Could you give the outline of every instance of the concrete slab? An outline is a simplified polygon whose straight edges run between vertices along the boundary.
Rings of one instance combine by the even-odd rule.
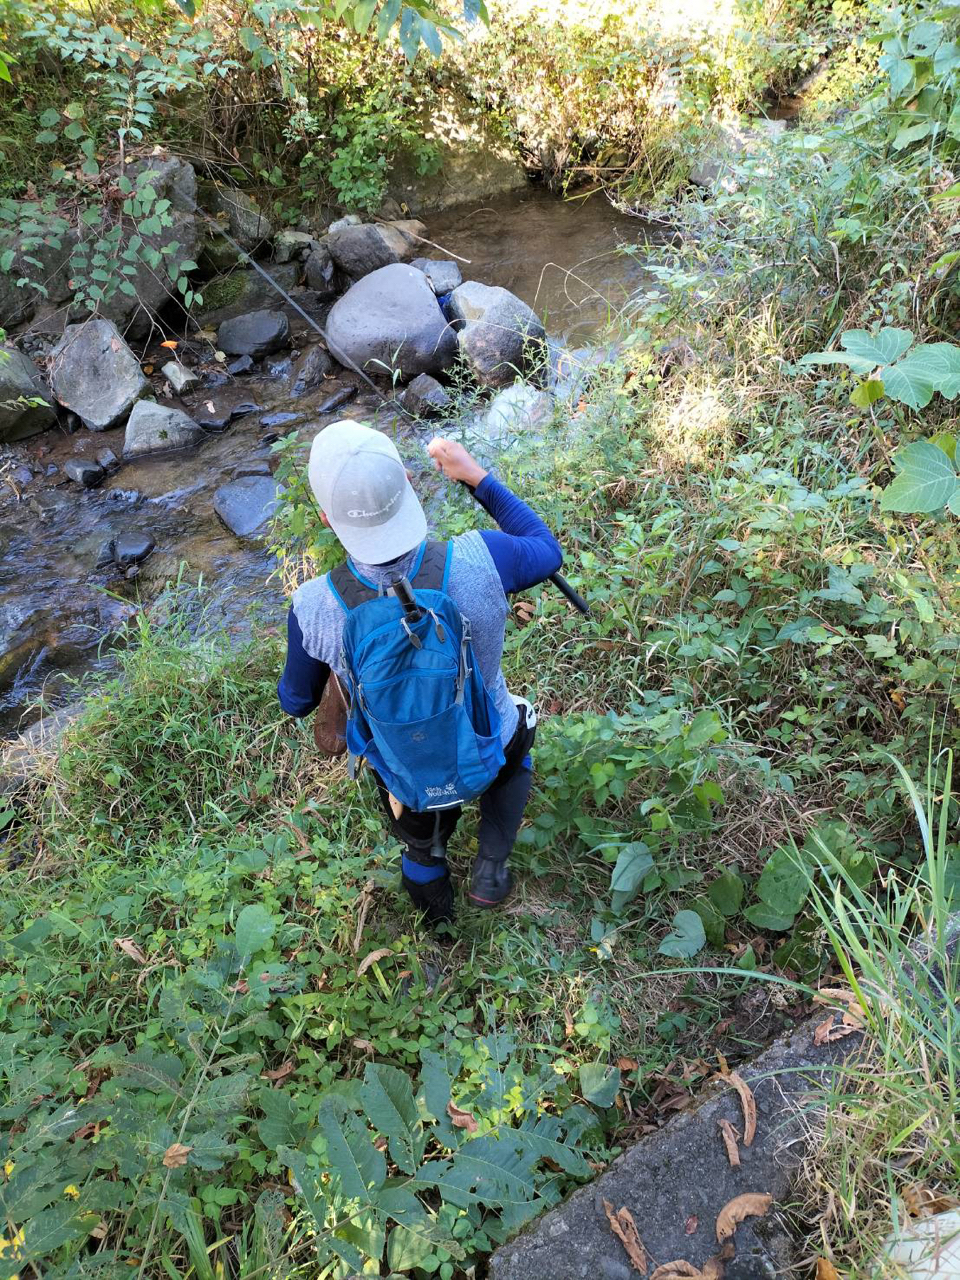
[[[718,1213],[730,1199],[747,1192],[770,1193],[775,1201],[767,1216],[744,1220],[735,1236],[736,1256],[726,1263],[725,1280],[771,1280],[794,1261],[792,1236],[785,1221],[809,1123],[814,1083],[823,1079],[830,1068],[860,1046],[860,1033],[818,1047],[813,1034],[828,1012],[822,1010],[793,1033],[776,1042],[740,1073],[753,1091],[757,1106],[757,1133],[750,1148],[740,1147],[741,1167],[730,1167],[717,1122],[726,1118],[742,1134],[743,1124],[738,1094],[731,1088],[715,1089],[695,1111],[678,1115],[655,1133],[643,1138],[591,1183],[498,1250],[490,1259],[489,1280],[638,1280],[623,1247],[611,1231],[602,1202],[630,1210],[653,1267],[682,1258],[699,1268],[720,1249],[714,1230]]]

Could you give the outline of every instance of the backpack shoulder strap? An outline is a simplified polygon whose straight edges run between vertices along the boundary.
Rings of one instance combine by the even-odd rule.
[[[343,609],[348,612],[362,604],[377,598],[379,594],[377,590],[357,577],[346,562],[328,572],[328,582],[335,597]]]
[[[452,542],[427,541],[419,567],[411,581],[411,585],[414,589],[439,590],[446,591],[452,553]]]

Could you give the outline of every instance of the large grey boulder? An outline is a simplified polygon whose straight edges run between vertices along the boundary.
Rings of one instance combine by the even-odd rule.
[[[3,343],[0,347],[0,442],[21,439],[41,432],[55,421],[55,412],[49,404],[35,406],[24,402],[34,399],[47,397],[33,362],[20,349]]]
[[[449,303],[449,312],[455,324],[460,353],[477,383],[497,389],[512,384],[518,375],[535,368],[543,359],[545,331],[541,321],[527,304],[504,288],[468,281],[454,290]]]
[[[262,310],[227,320],[220,326],[218,334],[218,347],[230,355],[248,355],[253,359],[259,359],[280,349],[287,344],[289,336],[289,323],[285,314],[276,310]]]
[[[471,430],[478,440],[500,452],[504,452],[531,432],[541,433],[544,426],[551,420],[554,410],[554,397],[550,392],[538,390],[526,383],[518,382],[496,394],[480,419]]]
[[[387,265],[409,261],[416,255],[426,231],[425,225],[417,221],[412,220],[370,224],[341,226],[327,234],[327,245],[334,262],[352,279],[356,280]]]
[[[176,156],[167,153],[148,157],[128,165],[127,176],[134,181],[139,189],[148,186],[154,191],[158,199],[168,199],[173,211],[183,213],[195,213],[197,208],[197,184],[196,175],[192,165]]]
[[[203,437],[203,429],[183,411],[148,401],[139,401],[133,408],[127,423],[122,456],[126,459],[188,447],[198,443]]]
[[[52,230],[37,236],[0,235],[0,255],[12,249],[13,259],[6,272],[0,272],[0,327],[9,328],[33,317],[41,306],[62,303],[72,296],[70,260],[79,238],[75,230],[70,228],[63,230]]]
[[[244,250],[251,251],[273,238],[274,231],[273,224],[252,197],[235,188],[218,187],[210,183],[203,183],[201,189],[201,197],[214,212],[223,216],[230,235]]]
[[[423,271],[436,294],[441,295],[451,292],[462,283],[462,275],[459,267],[456,262],[450,260],[432,259],[419,257],[412,260],[412,265]]]
[[[456,350],[456,340],[423,273],[410,266],[397,263],[380,268],[355,283],[334,305],[327,320],[326,335],[330,352],[346,366],[385,376],[397,368],[403,381],[411,380],[421,373],[436,373],[450,365]]]
[[[77,414],[88,429],[100,431],[121,423],[134,405],[150,388],[136,358],[111,321],[97,318],[80,324],[68,325],[50,357],[50,382],[53,393],[59,402]]]
[[[282,264],[306,258],[311,251],[317,247],[317,241],[310,233],[291,229],[283,229],[275,237],[273,248],[273,257],[275,262]]]
[[[255,538],[265,533],[270,520],[279,506],[281,489],[277,481],[271,476],[259,475],[248,475],[222,485],[214,493],[214,509],[227,528],[240,538]]]
[[[403,394],[403,403],[405,408],[419,417],[427,417],[441,414],[452,408],[452,400],[445,388],[434,378],[428,374],[421,374],[411,382]]]
[[[307,286],[316,292],[321,300],[334,298],[338,291],[337,286],[336,267],[327,245],[323,242],[313,249],[306,260],[305,267],[305,277]]]

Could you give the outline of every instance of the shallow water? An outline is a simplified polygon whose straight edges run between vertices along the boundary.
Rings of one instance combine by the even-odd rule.
[[[270,438],[296,429],[306,440],[325,422],[344,416],[388,423],[392,419],[367,388],[333,414],[320,415],[317,408],[337,387],[359,382],[347,373],[308,395],[291,401],[284,379],[252,374],[170,402],[201,418],[210,401],[216,408],[251,400],[262,410],[241,417],[191,451],[123,463],[100,488],[87,491],[65,477],[62,466],[69,457],[92,457],[105,448],[122,453],[123,430],[69,434],[57,428],[21,443],[0,448],[0,735],[17,733],[39,716],[38,698],[55,707],[75,696],[72,681],[87,670],[111,665],[108,639],[140,603],[149,603],[180,573],[189,581],[203,580],[208,621],[236,634],[244,630],[254,601],[266,607],[261,617],[281,616],[285,604],[265,546],[239,540],[221,524],[213,508],[214,490],[225,481],[270,466]],[[549,333],[571,347],[590,345],[645,279],[642,252],[633,257],[618,252],[620,245],[642,242],[648,229],[638,220],[618,215],[601,196],[569,203],[533,190],[479,207],[451,211],[427,220],[429,238],[460,259],[464,278],[505,286],[542,314]],[[134,582],[96,567],[102,545],[122,532],[149,533],[157,543]],[[297,351],[317,339],[303,320],[291,312],[292,345]],[[42,473],[24,487],[9,479],[24,460]],[[273,428],[262,419],[283,409],[298,414],[295,420]],[[164,352],[147,350],[143,362],[162,365]],[[210,360],[205,366],[214,380],[223,375]],[[59,469],[51,478],[41,474],[52,464]]]

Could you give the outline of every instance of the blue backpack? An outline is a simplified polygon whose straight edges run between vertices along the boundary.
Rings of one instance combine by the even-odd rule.
[[[446,591],[452,552],[452,544],[426,542],[422,547],[405,585],[409,588],[408,602],[420,610],[408,614],[394,588],[381,588],[359,576],[348,562],[328,574],[330,586],[347,615],[343,630],[342,665],[347,672],[350,702],[345,736],[352,763],[365,757],[397,801],[416,812],[456,806],[479,796],[490,786],[504,763],[500,715],[476,667],[469,623]]]

